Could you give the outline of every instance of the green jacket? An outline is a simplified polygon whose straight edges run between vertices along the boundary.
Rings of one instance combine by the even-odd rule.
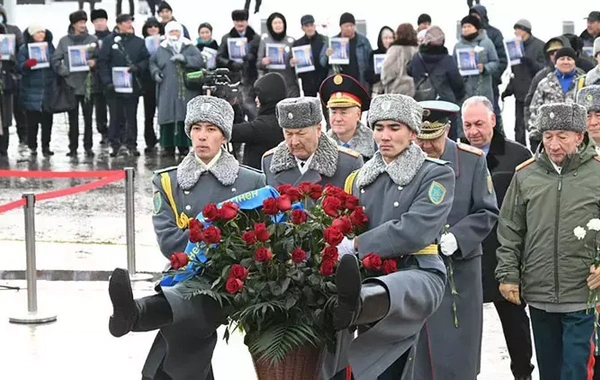
[[[577,153],[566,159],[561,174],[557,173],[545,152],[541,151],[536,156],[518,167],[507,192],[501,209],[498,227],[498,238],[500,246],[497,251],[498,263],[495,274],[499,283],[520,284],[522,297],[528,302],[555,303],[587,303],[589,292],[586,281],[592,261],[592,253],[584,246],[584,242],[576,238],[573,231],[577,226],[585,227],[589,219],[600,217],[600,159],[596,154],[593,144],[586,139],[582,149]]]

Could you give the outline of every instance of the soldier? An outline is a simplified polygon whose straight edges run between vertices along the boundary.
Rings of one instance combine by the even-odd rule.
[[[577,103],[580,104],[586,108],[588,115],[586,123],[586,129],[588,136],[595,146],[597,154],[600,155],[600,85],[591,85],[585,87],[580,90],[577,96]],[[599,365],[600,361],[598,361]]]
[[[428,156],[450,162],[456,175],[455,197],[447,223],[449,227],[440,240],[440,250],[447,265],[452,266],[453,274],[449,279],[441,306],[429,319],[420,335],[415,367],[415,380],[429,380],[437,378],[448,378],[466,380],[476,380],[480,365],[483,313],[482,275],[481,270],[482,243],[496,224],[499,211],[492,181],[483,151],[477,148],[450,140],[447,135],[450,128],[449,117],[459,111],[459,107],[452,103],[440,101],[420,102],[425,109],[423,116],[423,125],[417,141]],[[460,341],[460,348],[456,345]],[[458,295],[453,294],[456,290]]]
[[[327,106],[329,115],[329,120],[331,128],[327,134],[341,146],[357,151],[363,157],[364,161],[369,160],[374,154],[377,149],[373,139],[373,131],[361,122],[362,113],[369,109],[370,97],[368,93],[360,83],[350,76],[343,74],[336,74],[325,79],[321,85],[319,93],[322,102]]]
[[[232,107],[224,100],[206,96],[198,96],[188,103],[185,124],[185,132],[192,141],[193,151],[188,154],[178,166],[158,171],[153,179],[154,196],[153,201],[154,209],[153,222],[160,250],[168,258],[175,252],[184,251],[188,242],[187,221],[200,213],[208,203],[218,203],[234,196],[265,186],[264,177],[260,172],[240,165],[236,159],[224,149],[223,145],[230,140],[234,115]],[[116,269],[110,278],[109,291],[114,310],[109,322],[109,330],[113,336],[120,337],[131,331],[147,331],[160,329],[143,370],[144,379],[163,379],[166,375],[170,380],[212,379],[211,358],[217,340],[216,329],[221,323],[220,311],[213,299],[201,296],[187,300],[183,298],[178,286],[160,288],[157,294],[134,301],[128,272],[122,269]]]
[[[421,127],[422,107],[409,96],[388,94],[375,97],[370,106],[368,122],[374,129],[374,136],[379,148],[374,157],[348,179],[346,186],[359,200],[369,218],[367,230],[354,239],[343,241],[338,248],[342,258],[336,273],[338,300],[334,313],[334,324],[340,331],[354,326],[365,327],[376,324],[353,341],[348,352],[349,360],[355,379],[382,380],[405,378],[411,374],[417,336],[426,320],[437,308],[443,298],[446,275],[444,263],[439,256],[437,243],[452,206],[454,194],[454,172],[442,161],[428,158],[414,142]],[[399,271],[383,276],[366,280],[362,285],[357,258],[362,259],[369,253],[379,254],[383,259],[394,259],[398,264]]]
[[[342,188],[349,174],[363,166],[363,161],[359,154],[349,149],[337,146],[335,142],[322,133],[321,125],[323,115],[318,98],[311,97],[284,99],[277,104],[277,114],[280,126],[283,130],[285,140],[276,147],[268,151],[263,155],[262,164],[263,171],[266,176],[266,183],[271,186],[277,187],[283,184],[290,184],[295,186],[302,182],[320,183],[322,185],[331,184]]]

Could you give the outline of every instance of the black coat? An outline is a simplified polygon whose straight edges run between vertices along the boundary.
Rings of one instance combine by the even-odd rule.
[[[230,59],[227,40],[230,38],[238,38],[241,36],[234,27],[229,32],[222,37],[218,50],[217,61],[217,67],[227,68],[232,72],[229,76],[233,83],[241,80],[242,84],[247,87],[252,86],[258,77],[258,72],[256,64],[260,42],[260,35],[257,34],[252,27],[248,26],[245,34],[248,44],[248,50],[242,64],[238,64]]]
[[[114,33],[104,38],[98,58],[98,63],[101,82],[105,87],[112,84],[112,68],[117,67],[128,67],[135,65],[138,71],[133,76],[133,94],[118,94],[118,96],[139,96],[142,92],[141,86],[142,82],[141,77],[148,68],[150,55],[145,45],[144,39],[131,34],[120,34]],[[113,45],[117,44],[114,41],[118,35],[121,39],[118,45],[120,45],[121,49],[114,49]],[[113,93],[108,95],[115,95]]]
[[[218,51],[219,47],[219,46],[216,40],[212,39],[208,44],[202,43],[204,42],[199,42],[197,41],[196,47],[202,52],[205,47],[207,47],[215,50]]]
[[[270,149],[275,147],[284,139],[282,130],[279,125],[278,120],[275,114],[276,104],[287,96],[287,91],[283,77],[277,73],[268,73],[259,79],[255,84],[254,90],[259,99],[260,105],[258,109],[258,115],[254,120],[233,125],[231,142],[235,144],[238,143],[245,143],[242,164],[261,170],[261,163],[263,154]]]
[[[536,74],[546,66],[546,59],[544,47],[544,42],[533,36],[531,36],[528,40],[524,41],[524,59],[522,59],[520,64],[511,67],[513,75],[503,95],[504,96],[509,96],[514,95],[516,100],[520,102],[524,102],[530,87],[532,81]]]
[[[302,37],[294,42],[293,46],[311,45],[312,61],[315,67],[314,71],[299,74],[298,76],[302,81],[302,85],[304,96],[309,96],[316,97],[321,84],[328,76],[328,68],[321,65],[320,58],[320,54],[322,50],[327,43],[327,38],[320,34],[316,33],[313,37],[309,38],[306,34]]]
[[[482,20],[482,25],[486,32],[488,37],[493,43],[498,56],[499,62],[497,70],[492,74],[493,80],[493,85],[497,86],[502,83],[501,77],[508,65],[508,59],[504,45],[504,38],[500,30],[490,25],[487,13],[487,9],[483,5],[477,4],[470,9],[470,14],[476,13],[479,14]]]
[[[492,177],[493,184],[496,194],[498,206],[501,207],[505,195],[514,174],[517,166],[528,159],[532,156],[531,152],[521,144],[505,139],[502,134],[495,132],[490,147],[489,151],[486,157],[487,165]],[[499,285],[495,278],[495,271],[497,264],[496,251],[499,247],[497,235],[497,224],[482,244],[483,249],[482,264],[482,277],[484,297],[484,302],[490,302],[503,299],[498,289]]]

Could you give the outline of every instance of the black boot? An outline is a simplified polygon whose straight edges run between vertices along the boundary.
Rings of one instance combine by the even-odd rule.
[[[342,257],[336,273],[336,284],[338,295],[337,303],[334,313],[334,326],[338,331],[346,329],[352,326],[364,325],[376,322],[380,320],[386,316],[389,310],[390,304],[389,296],[386,288],[374,282],[370,283],[361,284],[360,270],[358,260],[355,255],[346,255]]]
[[[154,330],[171,323],[172,319],[172,311],[164,295],[159,294],[143,298],[138,300],[134,300],[128,271],[118,268],[114,270],[109,282],[109,293],[113,307],[113,314],[109,320],[109,330],[112,335],[116,337],[121,337],[132,331],[149,331]]]

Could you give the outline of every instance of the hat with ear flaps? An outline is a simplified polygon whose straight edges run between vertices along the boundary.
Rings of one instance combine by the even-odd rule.
[[[548,131],[570,131],[583,133],[586,129],[587,111],[585,107],[579,104],[551,103],[542,105],[539,109],[539,115],[535,123],[538,131],[541,133]]]
[[[190,100],[187,105],[187,110],[185,122],[185,132],[190,138],[190,132],[193,125],[203,122],[213,124],[221,130],[228,142],[231,138],[234,116],[234,111],[231,105],[226,101],[222,99],[210,96],[201,95]]]
[[[371,102],[367,118],[368,124],[372,127],[379,121],[394,121],[405,124],[410,129],[418,133],[420,132],[423,112],[423,109],[419,103],[411,97],[399,94],[384,94],[375,96]]]
[[[276,114],[280,127],[284,129],[298,129],[317,126],[323,119],[323,114],[320,101],[315,97],[300,97],[296,98],[290,98],[284,99],[277,103],[276,110]]]

